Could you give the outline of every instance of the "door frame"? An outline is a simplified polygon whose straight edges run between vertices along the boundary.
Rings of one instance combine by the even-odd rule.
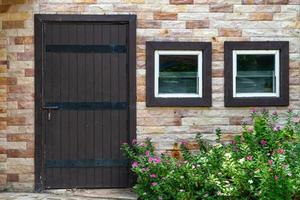
[[[45,189],[45,136],[42,127],[42,100],[43,88],[42,84],[43,76],[43,59],[44,53],[43,49],[44,43],[43,33],[45,24],[51,22],[120,22],[124,22],[128,24],[128,74],[128,86],[129,91],[128,95],[129,107],[128,117],[129,121],[129,137],[130,141],[136,138],[136,15],[67,15],[45,14],[35,14],[34,19],[34,30],[35,36],[34,40],[35,46],[35,129],[34,127],[35,135],[35,157],[34,161],[35,169],[35,191],[41,191]],[[131,178],[128,179],[132,182]]]

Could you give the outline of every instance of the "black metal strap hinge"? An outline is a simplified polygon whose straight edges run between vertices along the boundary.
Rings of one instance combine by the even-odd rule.
[[[46,45],[46,52],[68,53],[126,53],[127,51],[127,47],[124,45],[117,45],[113,44],[111,45]]]
[[[53,102],[49,103],[45,103],[45,106],[44,104],[43,109],[49,110],[47,109],[64,110],[96,110],[111,109],[115,110],[122,109],[127,109],[128,107],[128,103],[126,102]]]
[[[46,163],[46,168],[86,168],[105,167],[124,167],[128,166],[129,162],[129,160],[127,159],[96,159],[94,160],[90,159],[88,160],[47,160]]]

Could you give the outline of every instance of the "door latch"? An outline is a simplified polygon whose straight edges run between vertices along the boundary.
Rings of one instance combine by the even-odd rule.
[[[48,116],[47,114],[48,118],[48,121],[52,120],[51,119],[51,110],[48,110]]]
[[[44,106],[43,109],[46,110],[47,110],[47,118],[49,122],[51,119],[51,110],[56,110],[60,108],[57,106]]]

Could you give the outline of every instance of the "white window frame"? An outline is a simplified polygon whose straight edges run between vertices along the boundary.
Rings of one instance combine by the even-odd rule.
[[[279,97],[280,95],[280,64],[279,60],[280,56],[280,51],[278,50],[233,50],[233,60],[232,58],[233,64],[233,97]],[[237,93],[236,90],[236,86],[237,66],[237,55],[265,55],[267,54],[274,54],[275,56],[275,79],[276,77],[275,86],[276,88],[275,93]]]
[[[157,50],[155,51],[154,72],[154,79],[155,79],[154,83],[155,93],[155,97],[166,98],[191,98],[202,97],[202,51],[186,50]],[[170,94],[166,93],[159,93],[159,56],[162,55],[197,55],[198,57],[198,64],[197,83],[198,81],[197,87],[198,93],[191,94],[187,93],[174,93]]]

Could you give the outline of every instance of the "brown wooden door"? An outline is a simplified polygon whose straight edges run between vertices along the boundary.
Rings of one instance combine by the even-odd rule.
[[[129,163],[120,150],[121,143],[130,142],[135,136],[135,67],[134,62],[135,50],[135,16],[100,16],[36,15],[36,67],[37,71],[36,86],[36,136],[37,141],[36,164],[36,177],[37,189],[50,188],[101,188],[124,187],[130,186],[129,169]]]

